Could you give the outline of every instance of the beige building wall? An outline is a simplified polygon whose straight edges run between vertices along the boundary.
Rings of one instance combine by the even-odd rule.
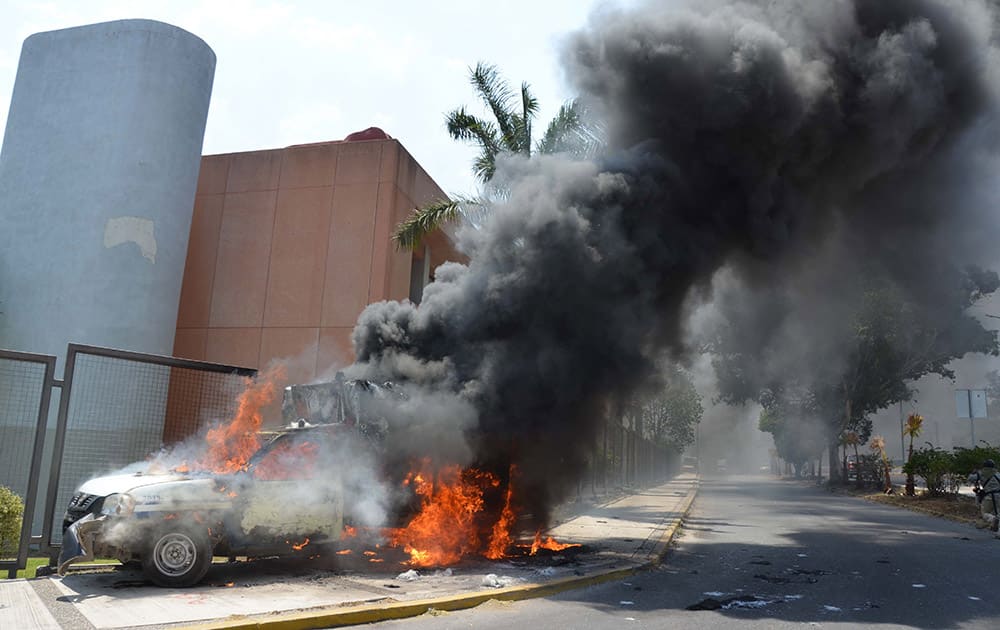
[[[334,141],[265,151],[205,156],[202,161],[179,307],[174,352],[175,356],[265,369],[273,359],[289,359],[288,382],[308,382],[354,360],[349,336],[360,313],[367,304],[386,299],[400,300],[411,297],[411,269],[419,276],[426,267],[424,257],[429,256],[431,269],[446,260],[462,260],[442,232],[427,239],[427,248],[417,253],[396,249],[390,238],[394,228],[413,208],[445,195],[397,140]]]

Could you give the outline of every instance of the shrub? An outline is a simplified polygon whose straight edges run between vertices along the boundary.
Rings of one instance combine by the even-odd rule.
[[[877,454],[869,454],[867,455],[861,455],[858,465],[859,482],[863,485],[867,486],[880,488],[884,487],[884,467],[881,456]]]
[[[956,447],[954,450],[954,461],[953,474],[963,477],[963,482],[970,473],[977,471],[985,460],[990,459],[995,461],[1000,461],[1000,450],[983,441],[984,446],[979,446],[972,448]]]
[[[24,505],[22,499],[6,486],[0,486],[0,557],[10,557],[16,555],[19,542]]]
[[[908,462],[903,466],[903,471],[908,474],[912,473],[924,480],[928,493],[934,495],[942,494],[946,490],[954,492],[958,488],[953,486],[953,479],[949,479],[955,469],[955,457],[952,453],[928,444],[927,447],[913,451]]]

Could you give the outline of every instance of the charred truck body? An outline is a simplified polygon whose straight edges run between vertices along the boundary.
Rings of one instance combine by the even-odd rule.
[[[351,506],[346,506],[342,477],[336,469],[338,452],[366,450],[377,456],[384,443],[387,423],[369,410],[371,399],[397,396],[391,388],[366,381],[337,379],[334,383],[286,387],[281,408],[285,429],[256,435],[261,446],[245,464],[224,472],[201,465],[169,459],[169,465],[154,460],[143,472],[96,477],[81,485],[65,513],[59,571],[63,575],[70,564],[103,556],[140,564],[149,579],[160,586],[181,587],[193,585],[203,578],[216,554],[256,556],[293,554],[310,544],[310,551],[337,544],[351,515]]]

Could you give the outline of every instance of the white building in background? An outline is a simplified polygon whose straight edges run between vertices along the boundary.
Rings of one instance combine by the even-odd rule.
[[[980,355],[970,355],[950,365],[957,375],[954,381],[935,376],[928,376],[913,384],[915,391],[914,400],[890,407],[873,416],[874,428],[872,433],[884,435],[891,458],[899,462],[904,458],[909,441],[902,439],[901,427],[909,413],[918,413],[924,417],[923,430],[920,436],[914,440],[914,449],[924,447],[929,443],[947,450],[957,447],[970,447],[973,443],[972,436],[974,431],[976,443],[981,446],[983,440],[995,446],[1000,446],[1000,410],[992,403],[987,405],[988,418],[982,419],[958,418],[955,393],[956,389],[970,390],[985,390],[987,385],[986,376],[989,371],[1000,368],[1000,361],[995,357]]]

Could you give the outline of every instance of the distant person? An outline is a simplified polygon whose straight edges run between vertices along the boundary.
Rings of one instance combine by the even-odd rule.
[[[993,532],[997,532],[1000,525],[1000,512],[998,512],[998,493],[1000,493],[1000,475],[998,475],[995,462],[988,458],[983,463],[979,471],[970,475],[970,482],[979,487],[977,491],[977,499],[983,521],[988,525]]]

